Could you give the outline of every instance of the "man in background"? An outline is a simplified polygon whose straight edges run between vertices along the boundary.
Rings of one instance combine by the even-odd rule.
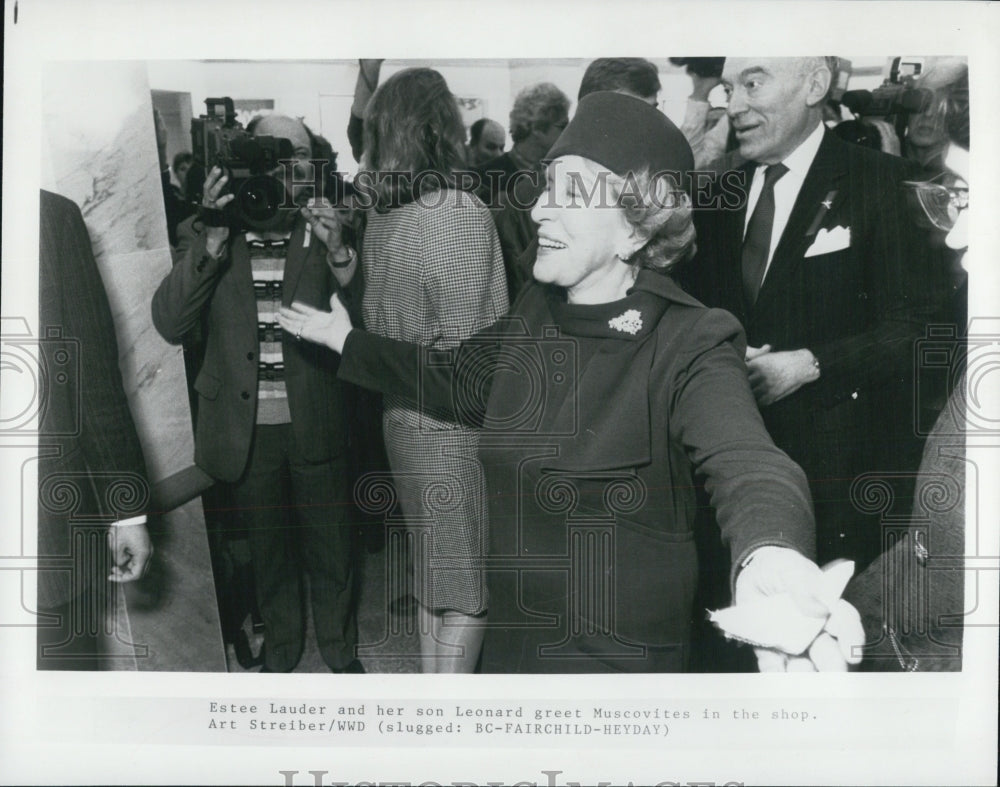
[[[466,147],[467,155],[467,164],[472,168],[477,168],[502,154],[505,146],[506,138],[506,132],[501,124],[489,118],[480,118],[473,123],[469,130],[469,141]]]
[[[511,137],[514,143],[511,150],[492,159],[478,169],[482,179],[481,195],[487,206],[494,207],[502,194],[509,202],[513,197],[514,189],[522,174],[528,175],[528,180],[535,180],[544,168],[540,162],[568,123],[570,100],[558,87],[551,83],[540,83],[524,88],[516,96],[509,118]]]

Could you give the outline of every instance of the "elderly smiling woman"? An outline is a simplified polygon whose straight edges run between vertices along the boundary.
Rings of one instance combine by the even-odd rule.
[[[484,564],[489,592],[489,617],[481,667],[488,672],[680,671],[686,669],[698,566],[693,535],[695,478],[704,480],[733,560],[733,580],[738,602],[794,590],[802,601],[823,576],[808,557],[815,539],[811,503],[803,472],[774,446],[763,425],[748,384],[741,327],[727,312],[706,309],[666,276],[671,266],[691,253],[694,243],[690,199],[673,183],[692,167],[692,152],[680,132],[662,113],[642,101],[615,92],[585,96],[574,118],[549,153],[548,188],[532,211],[539,228],[534,277],[506,318],[462,344],[448,362],[417,347],[352,330],[345,310],[333,300],[329,313],[298,305],[281,313],[285,329],[343,353],[339,375],[363,386],[408,397],[425,410],[439,409],[481,427],[480,454],[486,473],[490,512],[490,549]],[[847,668],[849,644],[857,644],[856,625],[847,625],[838,638],[823,632],[803,660],[818,668]],[[783,669],[791,660],[775,651],[757,651],[761,669]]]

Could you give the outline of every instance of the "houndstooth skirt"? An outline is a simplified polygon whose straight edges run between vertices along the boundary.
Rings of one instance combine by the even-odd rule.
[[[413,569],[413,593],[420,603],[436,611],[451,610],[473,615],[485,612],[487,605],[483,566],[488,542],[488,521],[484,473],[478,457],[478,431],[457,426],[441,429],[436,421],[429,422],[413,410],[392,406],[384,412],[385,443],[400,506],[411,538]]]

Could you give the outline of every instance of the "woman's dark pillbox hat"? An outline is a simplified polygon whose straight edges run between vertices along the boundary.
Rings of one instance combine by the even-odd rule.
[[[580,100],[575,114],[545,158],[551,160],[563,155],[577,155],[591,160],[623,177],[629,172],[677,172],[684,176],[695,167],[691,147],[682,133],[661,111],[642,100],[622,93],[605,91],[588,94]]]

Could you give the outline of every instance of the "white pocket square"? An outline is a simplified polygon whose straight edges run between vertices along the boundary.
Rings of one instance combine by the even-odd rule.
[[[811,245],[804,254],[806,258],[834,252],[849,248],[850,244],[850,227],[837,226],[829,230],[825,228],[820,229]]]

